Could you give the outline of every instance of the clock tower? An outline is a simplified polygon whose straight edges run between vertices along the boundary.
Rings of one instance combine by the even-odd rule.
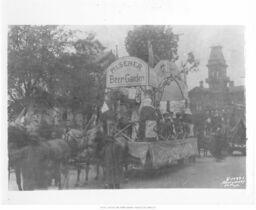
[[[206,80],[207,84],[208,83],[210,91],[211,90],[217,91],[222,91],[226,88],[228,83],[229,83],[229,77],[227,77],[227,73],[226,68],[227,70],[227,65],[222,52],[222,46],[212,46],[211,49],[210,55],[207,66],[208,68],[208,77]]]

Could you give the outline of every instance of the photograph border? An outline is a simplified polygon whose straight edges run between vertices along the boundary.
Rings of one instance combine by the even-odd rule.
[[[219,0],[211,1],[188,1],[184,0],[171,1],[163,0],[153,1],[141,0],[137,1],[133,0],[106,1],[100,0],[96,1],[88,0],[83,0],[63,1],[57,0],[53,1],[47,0],[25,0],[21,1],[15,0],[7,0],[3,2],[2,40],[2,59],[1,67],[5,70],[3,76],[1,76],[1,117],[2,121],[1,126],[2,135],[1,148],[1,191],[4,204],[79,204],[112,205],[116,206],[121,205],[142,205],[146,204],[150,206],[167,204],[249,204],[253,203],[255,194],[255,162],[254,158],[255,150],[255,143],[254,120],[252,116],[256,116],[255,111],[254,87],[255,70],[255,50],[253,47],[255,43],[255,31],[253,20],[248,13],[250,10],[249,0],[237,1],[233,5],[231,1],[223,1]],[[115,191],[107,190],[77,190],[55,191],[40,191],[24,192],[8,191],[7,154],[7,60],[7,39],[8,25],[15,25],[18,24],[33,24],[84,25],[128,25],[155,24],[178,25],[241,25],[245,27],[245,58],[246,80],[246,113],[247,136],[246,179],[247,185],[246,189],[131,189],[123,189]]]

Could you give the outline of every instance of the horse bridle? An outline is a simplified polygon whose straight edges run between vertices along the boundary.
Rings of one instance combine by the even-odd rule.
[[[77,144],[77,141],[75,137],[71,135],[70,134],[69,132],[70,130],[66,132],[64,136],[64,140],[67,142],[71,149],[72,148],[74,150],[80,149],[76,147],[76,149],[69,139],[70,136],[70,139],[74,139],[74,140]],[[85,135],[84,137],[84,135],[80,138],[83,138],[86,143],[83,147],[83,149],[86,149],[93,148],[93,145],[88,144],[88,139],[88,135]],[[86,137],[87,139],[85,139]]]

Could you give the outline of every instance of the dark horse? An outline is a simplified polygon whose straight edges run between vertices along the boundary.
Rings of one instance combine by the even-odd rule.
[[[54,177],[60,190],[62,188],[61,175],[62,173],[64,176],[64,186],[68,187],[68,186],[70,159],[81,151],[90,146],[94,140],[93,140],[96,136],[97,129],[88,130],[86,136],[80,139],[76,139],[76,141],[70,141],[62,139],[55,139],[47,141],[41,141],[34,138],[34,139],[26,133],[27,132],[16,127],[9,129],[8,145],[9,149],[9,169],[12,165],[15,170],[17,183],[19,190],[22,190],[21,181],[21,174],[23,178],[23,190],[32,190],[38,188],[45,188],[49,182],[49,171],[53,170]],[[21,139],[19,135],[15,135],[25,132],[24,139],[22,139],[25,143],[21,144]]]
[[[13,168],[16,176],[16,181],[19,190],[22,190],[21,181],[21,167],[22,161],[21,163],[22,157],[22,153],[21,149],[27,146],[31,143],[31,139],[24,127],[16,125],[9,125],[8,130],[8,176],[10,180],[10,173],[12,168]]]

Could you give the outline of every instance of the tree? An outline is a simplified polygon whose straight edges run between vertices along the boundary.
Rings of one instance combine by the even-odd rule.
[[[179,35],[173,33],[172,28],[165,26],[152,26],[146,25],[148,26],[135,26],[134,29],[129,31],[127,36],[125,42],[126,49],[130,56],[138,57],[147,62],[148,62],[149,53],[148,44],[149,41],[152,45],[154,56],[154,61],[155,65],[159,60],[169,60],[174,61],[178,59],[177,48],[178,47]]]
[[[61,63],[59,59],[64,50],[67,38],[62,32],[58,30],[56,26],[10,26],[8,34],[8,93],[10,105],[9,108],[10,111],[17,111],[17,107],[21,108],[27,106],[34,101],[40,102],[42,98],[44,98],[43,102],[49,103],[53,100],[47,100],[49,93],[54,90],[52,88],[58,72],[61,68]]]
[[[148,25],[146,26],[135,26],[134,29],[129,31],[125,41],[126,49],[130,56],[138,57],[145,61],[153,68],[160,60],[166,60],[174,62],[179,58],[178,53],[178,47],[179,35],[174,33],[173,32],[171,27],[167,26],[152,26]],[[154,90],[154,94],[156,95],[156,101],[160,103],[165,87],[169,85],[171,82],[175,82],[183,95],[181,88],[179,83],[186,83],[186,77],[188,73],[198,70],[199,61],[197,60],[192,52],[188,52],[186,61],[182,61],[180,66],[178,75],[173,75],[171,74],[164,79]]]
[[[85,110],[98,100],[104,89],[99,87],[102,79],[102,71],[107,67],[104,65],[102,66],[96,59],[99,55],[104,52],[105,48],[95,37],[95,35],[90,33],[83,33],[81,39],[81,31],[78,37],[77,31],[67,30],[61,27],[55,26],[10,26],[8,33],[8,96],[9,104],[8,109],[10,118],[20,112],[23,107],[28,107],[31,103],[35,103],[43,109],[55,106],[60,106],[68,108],[80,110],[85,109]],[[111,63],[115,58],[110,56],[107,58]]]
[[[84,39],[80,39],[72,41],[72,46],[74,47],[74,51],[63,58],[63,62],[65,65],[70,67],[69,72],[69,83],[62,88],[62,90],[65,90],[68,106],[73,110],[79,111],[84,113],[89,112],[95,105],[99,106],[102,102],[104,98],[105,82],[105,75],[103,72],[107,67],[109,65],[116,59],[112,52],[105,52],[105,47],[96,39],[94,34],[90,34]],[[104,63],[100,62],[105,59]]]

